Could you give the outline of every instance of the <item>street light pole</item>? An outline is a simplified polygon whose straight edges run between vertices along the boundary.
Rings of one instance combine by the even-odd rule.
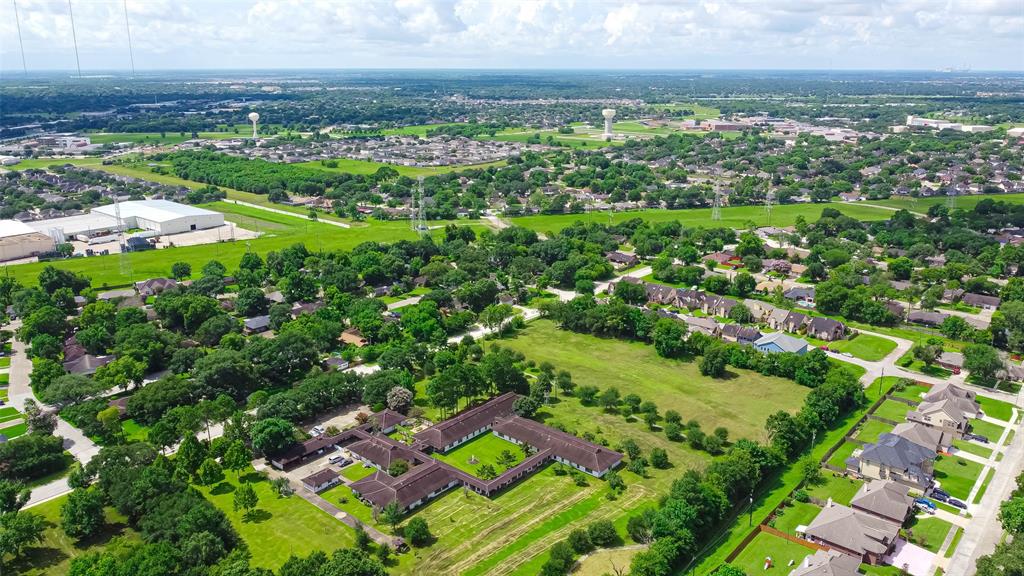
[[[749,499],[748,512],[748,527],[752,527],[752,522],[753,500],[753,496],[751,492]]]

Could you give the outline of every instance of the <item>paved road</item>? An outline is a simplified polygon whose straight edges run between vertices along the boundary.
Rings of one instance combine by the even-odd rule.
[[[231,202],[237,205],[249,207],[274,213],[299,218],[304,220],[308,220],[307,216],[293,212],[282,210],[238,200],[231,200]],[[350,228],[350,224],[329,219],[318,219],[318,222],[324,223],[344,228]]]
[[[414,305],[420,302],[422,296],[414,296],[397,301],[387,305],[387,310],[394,310],[405,306]]]

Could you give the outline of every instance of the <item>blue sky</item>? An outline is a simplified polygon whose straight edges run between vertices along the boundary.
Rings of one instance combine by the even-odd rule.
[[[1024,70],[1024,0],[752,0],[744,1],[710,0],[126,0],[137,69],[322,68],[610,68],[703,69],[930,69],[968,66],[976,70]],[[0,68],[7,71],[22,69],[16,22],[20,23],[29,70],[72,70],[75,64],[67,0],[0,0]],[[81,64],[84,70],[125,70],[129,65],[123,0],[72,0]]]

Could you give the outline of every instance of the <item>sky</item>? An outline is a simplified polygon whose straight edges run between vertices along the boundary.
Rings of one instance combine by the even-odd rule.
[[[710,69],[855,69],[926,70],[969,67],[974,70],[1024,70],[1024,0],[282,0],[71,0],[82,70],[130,70],[126,16],[130,28],[136,70],[195,69],[423,68]],[[0,0],[0,70],[21,71],[19,22],[28,70],[75,70],[76,64],[68,0]]]

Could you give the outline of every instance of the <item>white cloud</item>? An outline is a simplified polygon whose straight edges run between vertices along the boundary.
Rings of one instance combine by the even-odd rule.
[[[127,0],[138,68],[309,67],[643,67],[808,68],[830,66],[838,68],[933,68],[966,62],[979,69],[1024,69],[1024,2],[1017,0],[706,0],[682,2],[663,0]],[[82,66],[94,69],[124,68],[128,60],[122,0],[72,0]],[[70,69],[75,64],[66,2],[58,0],[19,0],[18,7],[27,60],[31,68]],[[21,62],[12,4],[0,1],[0,67],[16,68]]]

